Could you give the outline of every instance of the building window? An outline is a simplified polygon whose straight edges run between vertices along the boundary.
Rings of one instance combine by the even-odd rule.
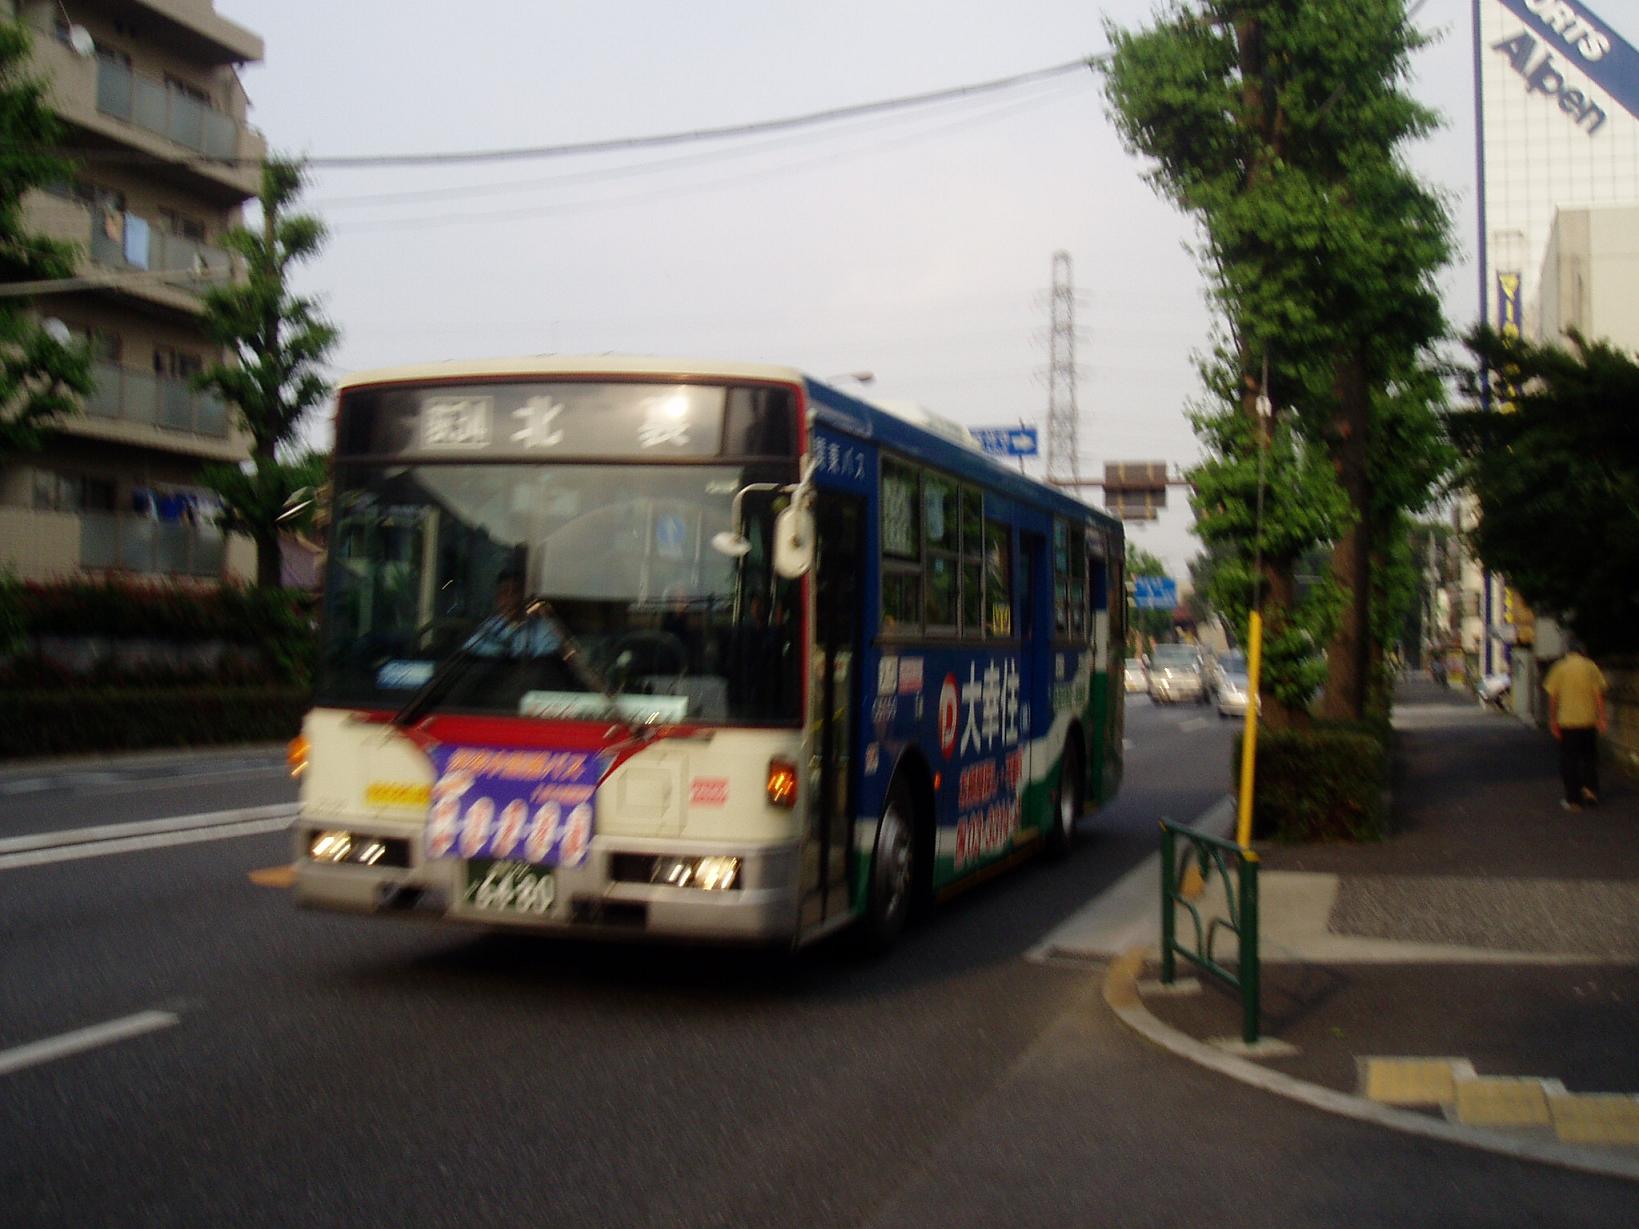
[[[180,380],[187,380],[201,372],[203,368],[203,362],[199,355],[166,347],[156,347],[154,354],[154,370],[157,375]]]
[[[115,504],[115,493],[113,480],[74,474],[62,474],[47,470],[34,470],[33,505],[36,510],[66,512],[95,511],[113,511]]]
[[[206,239],[206,226],[202,220],[162,208],[159,213],[165,228],[170,234],[203,243]]]

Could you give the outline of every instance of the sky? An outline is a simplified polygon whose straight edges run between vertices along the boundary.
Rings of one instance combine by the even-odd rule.
[[[1081,475],[1100,478],[1106,461],[1162,461],[1185,468],[1201,455],[1185,414],[1201,392],[1194,359],[1212,339],[1189,223],[1146,183],[1144,164],[1123,151],[1090,70],[1015,89],[821,127],[618,154],[414,169],[315,169],[302,204],[331,227],[329,242],[298,280],[342,330],[331,375],[416,361],[546,353],[671,355],[789,364],[821,378],[871,373],[865,395],[912,401],[970,426],[1045,425],[1053,253],[1070,253],[1074,283]],[[263,37],[266,59],[241,71],[254,123],[275,153],[316,157],[534,147],[681,132],[775,119],[1012,77],[1106,51],[1105,21],[1132,28],[1150,20],[1151,0],[831,0],[826,5],[775,0],[567,0],[430,5],[421,0],[217,0],[217,11]],[[1414,20],[1439,40],[1417,56],[1413,92],[1449,122],[1408,157],[1449,198],[1462,257],[1443,277],[1448,316],[1459,330],[1476,316],[1471,24],[1469,0],[1426,0]],[[1159,521],[1129,523],[1129,537],[1183,579],[1197,550],[1183,491],[1174,487]]]

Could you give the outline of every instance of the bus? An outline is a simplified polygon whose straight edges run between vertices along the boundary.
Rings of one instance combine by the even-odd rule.
[[[289,753],[300,782],[294,895],[302,906],[584,934],[801,945],[851,926],[868,946],[890,945],[913,910],[1034,852],[1067,853],[1079,815],[1113,796],[1122,773],[1123,543],[1121,523],[982,454],[966,429],[914,409],[881,406],[784,367],[659,360],[555,357],[407,367],[355,375],[339,386],[315,703]]]

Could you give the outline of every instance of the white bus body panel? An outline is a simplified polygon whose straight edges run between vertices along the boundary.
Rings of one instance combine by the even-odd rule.
[[[766,774],[771,756],[802,764],[800,738],[796,730],[724,729],[656,740],[616,766],[596,792],[590,853],[579,867],[555,867],[553,903],[539,918],[477,909],[462,901],[466,862],[458,858],[427,858],[423,838],[434,771],[428,758],[399,729],[341,710],[315,709],[303,724],[311,755],[302,780],[296,836],[296,897],[305,906],[369,913],[414,913],[476,923],[588,935],[603,933],[756,942],[788,942],[797,939],[800,845],[807,790],[800,771],[797,806],[789,811],[766,802]],[[612,863],[620,854],[695,857],[715,855],[740,857],[739,886],[721,891],[613,879]],[[400,842],[406,865],[316,862],[309,853],[313,833],[344,830],[354,838]]]

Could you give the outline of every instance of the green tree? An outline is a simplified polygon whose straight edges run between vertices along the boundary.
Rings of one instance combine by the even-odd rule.
[[[247,534],[256,545],[258,586],[278,586],[280,576],[279,517],[291,495],[304,486],[315,486],[311,461],[291,457],[291,449],[305,416],[328,397],[329,387],[320,370],[339,333],[322,315],[315,300],[291,293],[291,268],[315,255],[322,246],[326,229],[315,216],[290,212],[302,188],[304,174],[301,162],[272,158],[264,165],[259,200],[262,218],[260,230],[234,229],[225,242],[244,261],[245,278],[207,292],[204,322],[209,335],[229,352],[232,361],[209,366],[195,381],[198,387],[213,390],[237,411],[239,421],[252,438],[251,456],[245,466],[208,466],[203,479],[224,500],[226,528]]]
[[[1420,349],[1441,332],[1433,275],[1449,247],[1443,205],[1399,163],[1396,147],[1435,122],[1402,89],[1418,37],[1405,18],[1404,0],[1176,0],[1141,34],[1109,29],[1115,49],[1105,90],[1128,147],[1154,159],[1153,184],[1201,223],[1203,263],[1228,336],[1208,372],[1208,388],[1221,408],[1204,411],[1198,426],[1225,448],[1205,468],[1224,467],[1225,476],[1197,473],[1213,489],[1196,503],[1220,514],[1216,542],[1241,558],[1248,593],[1257,592],[1270,642],[1267,678],[1278,703],[1263,708],[1271,725],[1298,724],[1318,675],[1311,664],[1323,643],[1332,641],[1330,703],[1355,712],[1362,706],[1368,649],[1372,513],[1372,409],[1377,393],[1417,365]],[[1265,508],[1263,526],[1275,539],[1256,542],[1219,501],[1257,492],[1243,477],[1261,451],[1267,491],[1305,491],[1305,501],[1278,498]],[[1333,571],[1346,602],[1313,587],[1300,605],[1291,565],[1315,546],[1335,547]],[[1347,496],[1342,503],[1322,490],[1329,480]]]
[[[46,101],[46,86],[29,72],[30,34],[18,20],[0,20],[0,284],[67,278],[73,273],[77,257],[73,246],[34,235],[25,227],[23,201],[26,192],[71,178],[73,164],[48,152],[60,140],[60,128]],[[89,360],[83,347],[66,345],[51,337],[26,305],[26,298],[0,296],[0,458],[40,448],[45,428],[54,419],[79,409],[78,397],[92,391]]]
[[[1562,615],[1595,651],[1629,650],[1639,645],[1639,439],[1639,361],[1612,345],[1571,334],[1568,348],[1507,337],[1483,327],[1472,332],[1466,341],[1479,367],[1466,381],[1473,403],[1445,419],[1450,438],[1461,457],[1459,480],[1478,499],[1480,515],[1471,546],[1488,568],[1506,576],[1532,607]]]

